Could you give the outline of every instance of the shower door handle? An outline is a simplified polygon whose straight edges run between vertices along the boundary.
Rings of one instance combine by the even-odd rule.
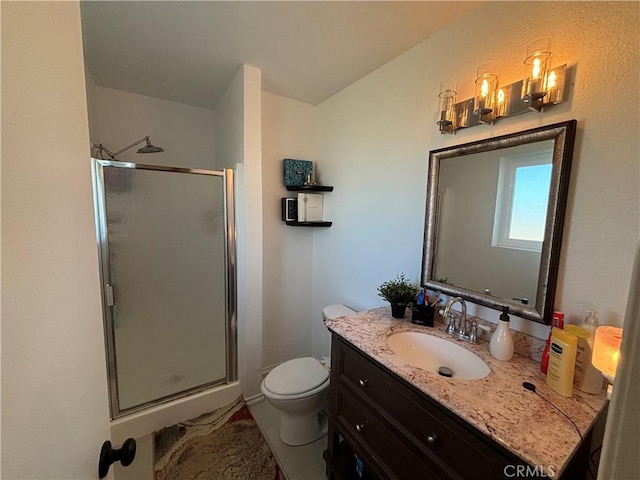
[[[115,301],[114,294],[113,285],[111,284],[106,284],[105,287],[105,294],[107,306],[112,307],[115,305]]]

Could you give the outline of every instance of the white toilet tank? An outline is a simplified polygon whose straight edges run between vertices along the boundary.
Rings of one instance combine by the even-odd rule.
[[[334,319],[343,316],[355,314],[356,312],[350,308],[344,305],[340,304],[333,304],[323,308],[323,319],[326,320]]]

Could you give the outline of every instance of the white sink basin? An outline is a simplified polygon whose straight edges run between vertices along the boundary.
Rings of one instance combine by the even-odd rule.
[[[424,333],[416,332],[403,332],[389,335],[387,343],[394,353],[411,365],[435,373],[444,372],[446,376],[456,379],[466,380],[479,379],[487,376],[490,372],[490,368],[480,357],[461,346],[450,341]],[[443,371],[442,367],[447,367]]]

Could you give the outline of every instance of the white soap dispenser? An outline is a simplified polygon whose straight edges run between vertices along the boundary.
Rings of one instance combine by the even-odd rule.
[[[595,331],[599,325],[599,321],[597,317],[597,310],[583,310],[587,315],[585,319],[579,326],[583,328],[589,332],[591,336],[592,340],[595,336]]]
[[[510,329],[510,319],[508,313],[509,309],[508,305],[503,307],[503,313],[501,314],[498,326],[491,337],[490,342],[490,352],[494,358],[504,361],[509,361],[512,359],[514,351],[514,344],[512,335]]]

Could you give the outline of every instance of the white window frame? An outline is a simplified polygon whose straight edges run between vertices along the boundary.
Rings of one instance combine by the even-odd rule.
[[[518,168],[548,164],[552,163],[553,155],[553,149],[505,157],[500,157],[493,230],[492,239],[492,246],[497,247],[539,252],[542,250],[542,241],[516,239],[509,236],[513,205],[515,177]]]

